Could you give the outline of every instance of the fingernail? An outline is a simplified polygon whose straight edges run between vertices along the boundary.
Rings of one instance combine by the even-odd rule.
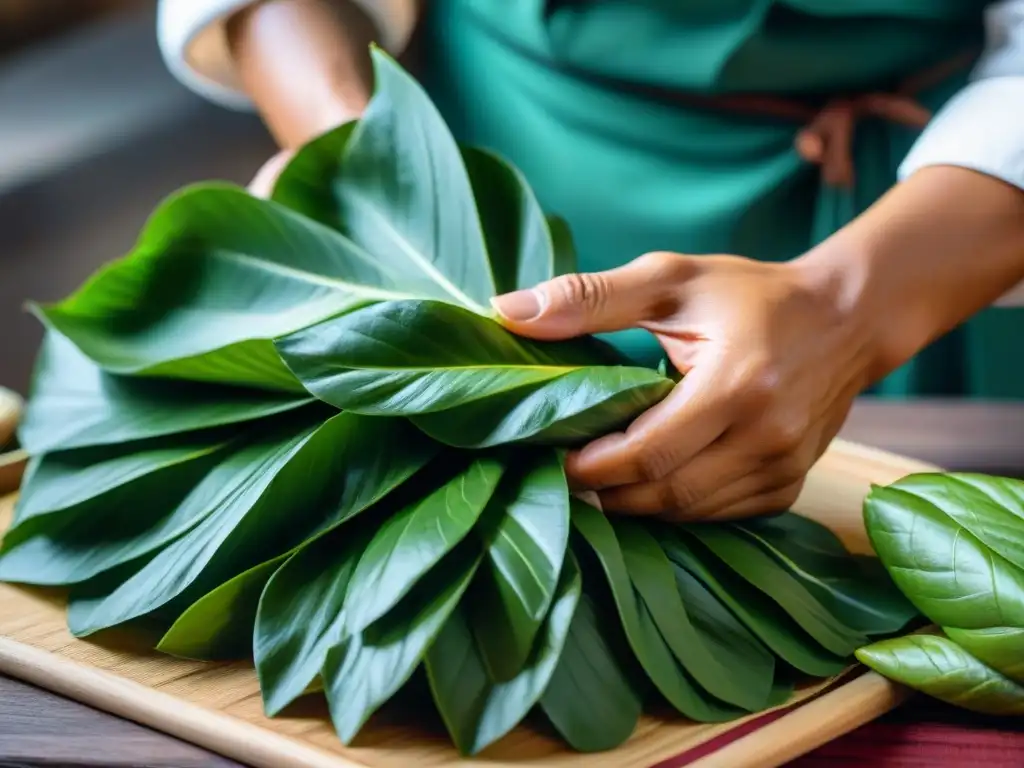
[[[542,298],[538,291],[534,289],[517,291],[490,299],[495,310],[503,317],[509,320],[521,322],[532,320],[540,314],[543,308]]]

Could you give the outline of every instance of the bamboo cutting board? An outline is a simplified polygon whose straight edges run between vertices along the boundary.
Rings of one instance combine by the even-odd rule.
[[[352,747],[342,747],[331,728],[323,702],[316,697],[300,702],[279,719],[264,718],[256,677],[250,664],[199,663],[170,658],[132,645],[132,638],[113,632],[80,641],[66,631],[62,593],[51,590],[31,590],[0,584],[0,672],[165,732],[258,768],[436,768],[484,766],[585,766],[589,768],[773,768],[884,713],[902,700],[905,692],[873,673],[857,674],[857,669],[835,680],[800,690],[785,707],[730,723],[709,725],[645,716],[631,740],[613,752],[587,756],[568,752],[553,738],[522,727],[473,760],[459,758],[443,732],[416,731],[396,723],[372,722]],[[861,517],[861,504],[872,483],[889,483],[909,473],[937,469],[923,463],[837,440],[811,473],[795,510],[828,525],[853,552],[870,552]],[[0,498],[0,532],[9,526],[14,497]]]

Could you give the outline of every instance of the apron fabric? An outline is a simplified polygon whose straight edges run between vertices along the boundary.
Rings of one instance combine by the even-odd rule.
[[[522,169],[545,209],[568,219],[577,244],[580,271],[608,270],[650,250],[737,254],[771,262],[792,259],[846,224],[893,185],[898,166],[918,135],[914,130],[878,119],[858,120],[853,147],[857,181],[851,189],[824,185],[818,167],[804,162],[794,149],[794,137],[803,124],[788,119],[688,105],[679,95],[771,94],[819,105],[838,94],[893,90],[905,78],[983,44],[983,0],[431,0],[425,22],[425,83],[459,141],[496,151]],[[1024,396],[1024,365],[1012,352],[1024,309],[991,307],[942,338],[873,388],[874,393],[891,397],[934,395],[996,398]],[[663,353],[651,335],[635,329],[607,337],[640,364],[656,365]],[[966,84],[968,68],[914,96],[933,112]]]

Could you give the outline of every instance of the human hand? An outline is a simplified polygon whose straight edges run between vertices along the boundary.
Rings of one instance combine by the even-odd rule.
[[[624,432],[607,435],[568,455],[566,470],[574,489],[596,491],[606,511],[640,515],[658,515],[672,520],[731,519],[785,509],[797,499],[806,474],[842,426],[855,396],[870,382],[876,365],[873,326],[844,311],[829,279],[802,262],[764,263],[727,255],[695,257],[672,253],[653,253],[604,273],[564,275],[530,290],[498,297],[493,302],[504,325],[515,333],[535,339],[555,340],[638,327],[653,333],[684,378],[665,400],[635,420]]]

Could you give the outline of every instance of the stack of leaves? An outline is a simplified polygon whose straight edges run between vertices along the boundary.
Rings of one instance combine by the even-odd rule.
[[[254,658],[268,714],[275,715],[304,693],[322,688],[341,739],[347,743],[387,700],[428,690],[458,748],[472,754],[498,739],[532,712],[542,712],[571,746],[580,750],[609,749],[631,736],[644,704],[660,698],[694,721],[723,721],[784,701],[798,673],[823,677],[839,673],[869,636],[894,633],[915,615],[876,562],[850,557],[828,530],[792,514],[745,524],[678,527],[611,518],[569,495],[561,450],[621,427],[672,390],[673,378],[632,364],[595,338],[547,345],[514,338],[486,309],[493,295],[537,283],[573,268],[572,243],[564,223],[545,216],[520,174],[494,155],[458,146],[421,88],[391,60],[375,50],[376,95],[364,117],[316,140],[297,153],[266,202],[226,185],[203,185],[178,193],[155,212],[133,253],[102,270],[67,301],[37,310],[48,330],[20,437],[32,456],[12,527],[0,551],[0,580],[69,587],[68,625],[79,637],[123,624],[160,633],[160,650],[198,659]]]
[[[976,474],[915,474],[887,487],[873,489],[865,503],[866,524],[874,547],[900,589],[919,611],[942,629],[943,634],[918,634],[879,642],[859,650],[856,657],[880,673],[954,705],[989,714],[1024,714],[1024,481]]]

